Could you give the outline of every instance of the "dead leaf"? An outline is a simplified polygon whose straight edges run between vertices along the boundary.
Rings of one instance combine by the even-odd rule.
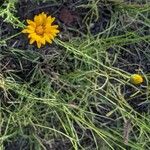
[[[70,25],[74,20],[74,16],[68,8],[62,8],[60,11],[60,15],[59,16],[60,20],[66,24],[66,25]]]
[[[129,134],[131,130],[131,119],[127,120],[124,124],[124,144],[126,144],[127,146],[129,138]]]

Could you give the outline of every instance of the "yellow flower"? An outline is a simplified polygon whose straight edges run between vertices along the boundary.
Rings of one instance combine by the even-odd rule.
[[[30,44],[33,44],[35,42],[37,43],[37,47],[40,48],[41,46],[46,44],[46,42],[51,43],[52,43],[52,41],[56,36],[58,32],[59,34],[58,25],[52,25],[53,21],[54,23],[55,17],[47,16],[48,15],[43,12],[41,14],[37,15],[34,17],[34,21],[30,20],[27,19],[28,26],[27,24],[26,28],[21,32],[26,33],[30,34],[28,36],[28,37],[30,40]]]
[[[135,84],[136,85],[140,84],[144,81],[142,76],[138,74],[135,74],[131,75],[130,79],[131,83]]]

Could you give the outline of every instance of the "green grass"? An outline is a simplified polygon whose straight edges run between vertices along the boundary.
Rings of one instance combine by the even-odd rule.
[[[19,36],[23,36],[20,32],[25,25],[24,21],[21,21],[17,13],[16,5],[19,1],[16,0],[12,1],[6,1],[0,9],[0,16],[4,22],[13,27],[13,34],[4,36],[0,33],[0,58],[2,63],[0,65],[0,82],[1,114],[0,123],[1,129],[0,144],[0,149],[5,150],[8,145],[18,143],[20,150],[26,149],[43,150],[60,145],[62,149],[81,150],[124,150],[128,149],[135,150],[146,150],[150,149],[150,110],[143,112],[136,111],[128,102],[136,98],[140,101],[144,99],[144,103],[148,106],[150,102],[150,87],[149,83],[150,77],[149,70],[146,71],[140,66],[138,70],[131,70],[136,73],[141,73],[144,77],[145,83],[140,86],[134,86],[129,81],[131,73],[123,67],[137,65],[138,61],[132,63],[128,62],[128,58],[122,58],[122,53],[128,53],[128,56],[135,57],[144,58],[150,60],[150,51],[149,46],[150,36],[148,31],[150,28],[150,17],[149,19],[150,4],[145,1],[144,5],[136,3],[127,3],[119,1],[112,2],[115,10],[112,14],[110,22],[105,30],[94,35],[90,31],[90,24],[99,18],[98,6],[104,2],[96,0],[76,5],[77,8],[88,9],[88,13],[83,20],[86,25],[86,32],[82,33],[82,36],[72,36],[68,41],[64,41],[59,37],[48,47],[49,53],[47,54],[38,49],[35,50],[35,46],[31,46],[26,50],[15,46],[15,40]],[[8,64],[14,61],[18,68],[9,68]],[[60,1],[46,1],[49,3],[60,5]],[[68,31],[78,33],[77,29],[68,28]],[[7,63],[3,65],[3,60],[7,57],[9,58]],[[126,89],[132,89],[126,97],[128,91]],[[113,55],[108,51],[113,49]],[[24,73],[24,78],[19,75]],[[107,2],[106,6],[111,3]],[[67,147],[63,148],[63,144]],[[12,40],[14,43],[10,44]],[[40,1],[34,2],[39,3]]]

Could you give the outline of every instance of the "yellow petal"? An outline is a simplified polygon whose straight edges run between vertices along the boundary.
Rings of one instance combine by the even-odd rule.
[[[46,33],[59,33],[60,31],[54,27],[52,26],[47,26],[45,30]]]
[[[30,39],[30,42],[28,43],[33,44],[35,41],[35,39]]]
[[[36,37],[36,33],[30,33],[28,36],[28,38],[35,38]]]
[[[41,41],[41,37],[38,35],[34,33],[35,34],[30,34],[28,37],[32,39],[33,39],[38,42],[39,41]]]
[[[23,29],[22,32],[25,33],[34,33],[34,31],[32,30],[27,29]]]
[[[44,35],[45,40],[49,43],[52,43],[52,41],[50,37],[47,36],[49,35],[44,34]]]
[[[41,37],[40,36],[36,34],[36,36],[34,38],[37,40],[35,41],[40,41],[41,39]]]
[[[45,40],[46,39],[42,37],[40,40],[40,41],[44,46],[46,42]]]
[[[43,11],[41,15],[42,16],[43,22],[47,22],[46,21],[47,16]]]
[[[54,31],[53,29],[53,33],[59,33],[60,31],[56,29]]]
[[[47,27],[45,30],[45,33],[52,33],[52,28],[51,27]]]
[[[30,30],[35,31],[35,28],[33,26],[29,25],[28,27],[27,25],[27,29]]]
[[[47,16],[46,23],[47,24],[51,25],[54,21],[55,19],[55,17],[53,17],[49,16],[48,18]]]
[[[58,28],[58,25],[53,25],[50,27],[54,29]]]
[[[55,35],[54,35],[51,33],[46,35],[52,40],[54,39]]]
[[[22,32],[23,33],[27,33],[27,29],[23,29]]]
[[[36,23],[28,19],[27,20],[26,19],[27,23],[33,27],[36,27]]]
[[[42,15],[40,13],[37,17],[37,14],[34,18],[34,22],[37,24],[35,25],[42,25],[43,23]]]
[[[41,46],[41,42],[37,42],[37,47],[40,48]]]

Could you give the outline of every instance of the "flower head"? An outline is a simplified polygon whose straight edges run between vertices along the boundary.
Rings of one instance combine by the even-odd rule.
[[[26,33],[30,34],[28,36],[28,37],[30,40],[30,44],[33,44],[35,42],[37,43],[37,47],[40,48],[41,46],[46,44],[46,42],[51,43],[52,43],[52,41],[59,32],[60,31],[56,28],[58,28],[58,25],[52,25],[53,21],[54,23],[55,18],[50,16],[47,16],[44,12],[40,13],[42,14],[36,15],[35,14],[34,21],[30,20],[27,19],[28,26],[27,24],[26,28],[21,32]]]
[[[140,84],[144,81],[142,76],[138,74],[135,74],[131,75],[130,79],[131,83],[135,84],[136,85]]]

